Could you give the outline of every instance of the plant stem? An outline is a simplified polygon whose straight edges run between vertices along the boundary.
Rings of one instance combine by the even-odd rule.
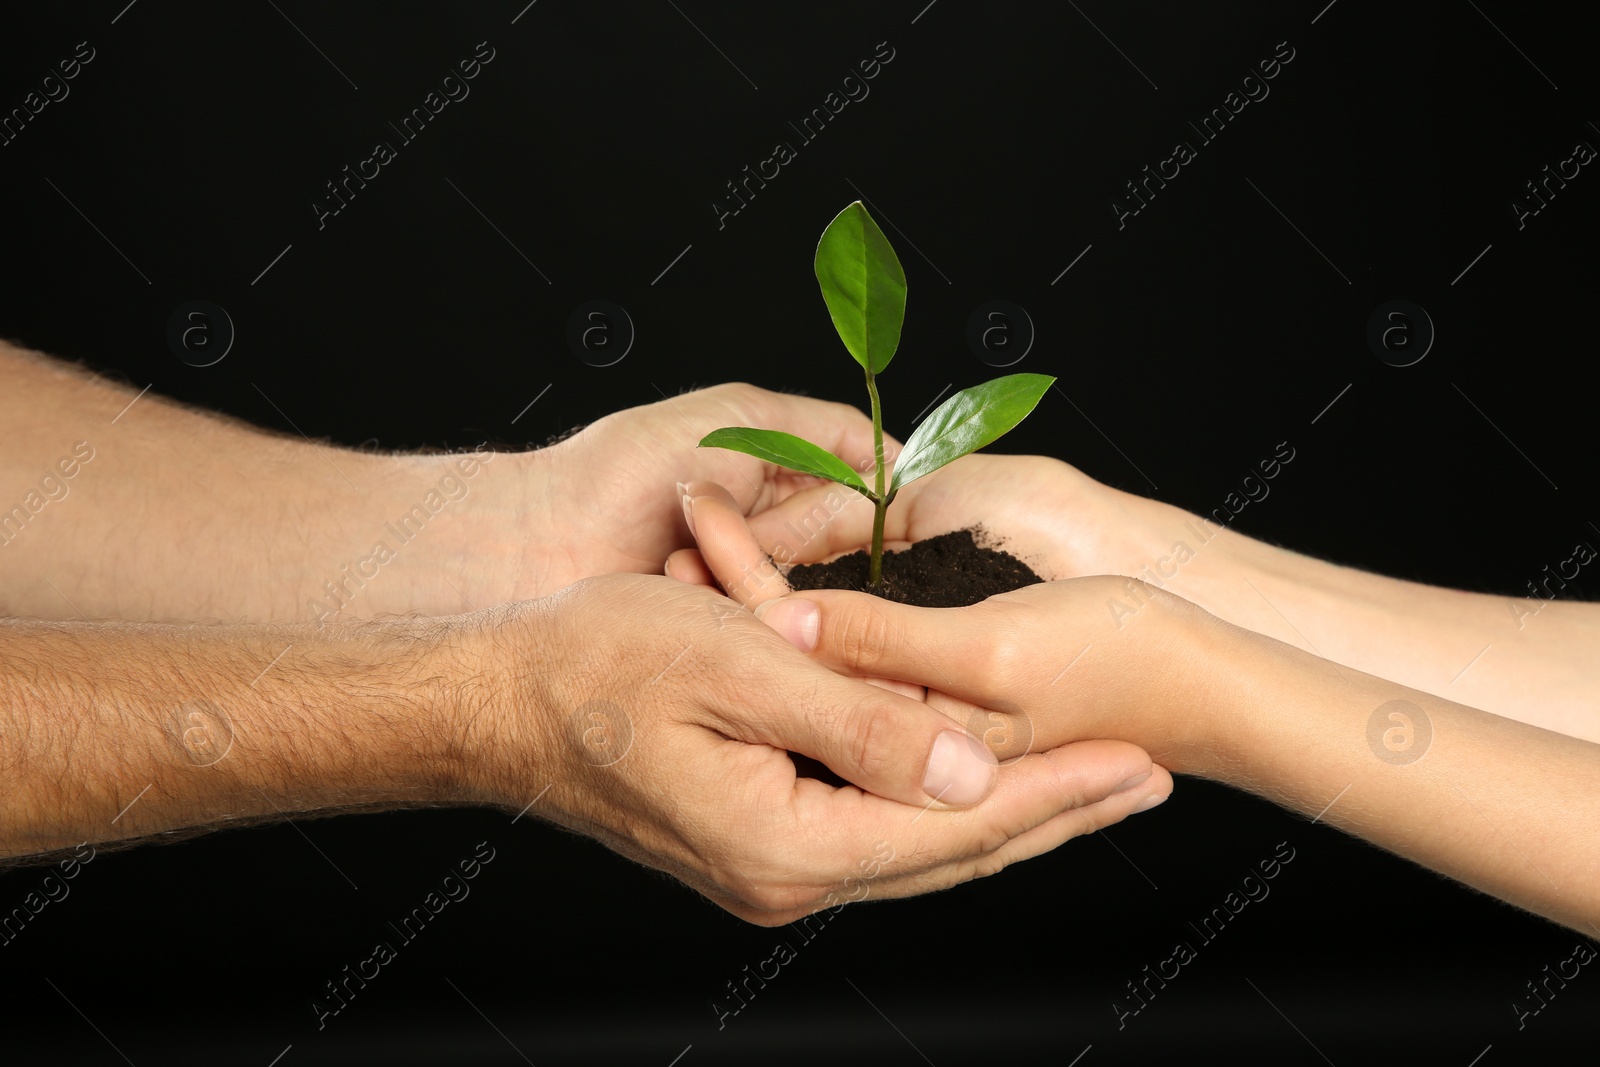
[[[885,518],[888,500],[885,495],[885,469],[881,409],[880,400],[873,373],[868,369],[865,375],[870,398],[875,450],[875,493],[873,499],[875,514],[869,568],[869,587],[876,588],[881,582],[881,569]]]

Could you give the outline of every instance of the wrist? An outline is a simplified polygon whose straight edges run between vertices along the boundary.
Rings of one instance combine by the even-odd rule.
[[[1190,601],[1149,587],[1152,629],[1144,671],[1147,681],[1131,714],[1146,721],[1138,737],[1129,737],[1146,748],[1156,762],[1172,771],[1212,778],[1221,778],[1230,766],[1223,742],[1228,734],[1227,717],[1233,705],[1231,689],[1248,682],[1237,660],[1253,635],[1218,619]]]
[[[549,709],[558,702],[547,680],[562,668],[553,664],[558,646],[558,603],[548,599],[508,604],[454,620],[436,652],[449,683],[444,731],[451,752],[444,765],[454,768],[464,793],[476,803],[521,810],[549,783],[548,764],[558,742]]]
[[[284,810],[337,810],[348,805],[394,807],[489,803],[479,772],[481,741],[473,720],[473,680],[481,674],[469,626],[456,619],[403,618],[306,627],[248,690],[264,702],[258,712],[243,691],[237,700],[243,708],[237,760],[222,759],[216,767],[245,775],[242,785],[260,790]],[[269,737],[253,737],[252,719],[271,725]],[[251,789],[239,790],[248,800]]]
[[[550,574],[546,462],[541,452],[505,453],[481,451],[447,454],[369,456],[350,452],[337,458],[353,457],[364,477],[362,494],[347,493],[330,507],[329,527],[337,532],[335,545],[322,553],[324,575],[312,579],[310,617],[316,619],[342,613],[358,617],[395,613],[454,615],[545,594]]]

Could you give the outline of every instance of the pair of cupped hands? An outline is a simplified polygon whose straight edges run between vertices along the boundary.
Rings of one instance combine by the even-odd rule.
[[[849,406],[729,384],[611,415],[543,453],[546,505],[565,548],[536,561],[541,585],[561,588],[526,606],[542,628],[519,671],[533,683],[538,752],[557,754],[515,775],[563,785],[538,805],[541,814],[684,881],[744,920],[772,927],[847,901],[915,895],[986,876],[1161,803],[1172,790],[1167,731],[1149,683],[1170,670],[1162,621],[1189,606],[1147,589],[1160,608],[1117,621],[1105,604],[1128,590],[1128,574],[1159,525],[1141,508],[1162,506],[1106,488],[1058,460],[974,454],[905,487],[887,513],[886,548],[981,524],[1048,581],[959,609],[920,609],[841,589],[792,593],[769,553],[786,562],[819,562],[869,543],[874,509],[854,492],[725,450],[694,448],[701,435],[723,425],[757,425],[805,436],[862,470],[873,454],[871,421]],[[835,779],[808,776],[795,754],[825,764]]]

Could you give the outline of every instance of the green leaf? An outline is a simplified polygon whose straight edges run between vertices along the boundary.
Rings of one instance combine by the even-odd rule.
[[[814,270],[837,332],[856,361],[875,376],[886,368],[898,348],[905,311],[906,283],[902,267],[887,239],[859,200],[846,207],[827,227],[818,243]]]
[[[699,442],[699,447],[720,447],[742,452],[785,468],[835,481],[870,496],[870,492],[860,477],[850,466],[833,454],[799,437],[779,431],[740,427],[729,427],[713,431]]]
[[[929,415],[912,434],[895,464],[890,492],[996,440],[1023,420],[1034,408],[1044,393],[1056,379],[1048,375],[1021,373],[1002,377],[958,392]]]

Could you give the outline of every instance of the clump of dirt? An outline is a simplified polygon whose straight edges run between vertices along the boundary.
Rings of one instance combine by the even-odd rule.
[[[869,592],[900,603],[923,607],[961,607],[977,603],[988,597],[1045,581],[1011,553],[980,543],[989,539],[981,525],[916,542],[907,549],[883,554],[881,584],[878,589],[868,589],[869,551],[861,550],[828,563],[796,565],[785,576],[794,590],[838,588]]]

